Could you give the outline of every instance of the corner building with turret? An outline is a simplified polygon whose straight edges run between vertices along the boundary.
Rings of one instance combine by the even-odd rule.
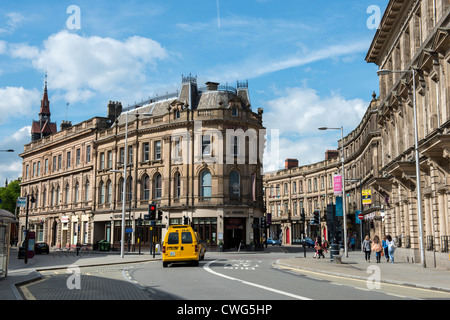
[[[110,242],[113,250],[120,250],[122,216],[125,211],[125,249],[138,251],[138,242],[143,251],[150,245],[150,221],[145,220],[150,202],[154,203],[161,212],[161,220],[156,221],[155,240],[161,242],[170,224],[190,223],[210,248],[223,244],[224,248],[238,247],[241,241],[248,244],[257,239],[251,223],[263,214],[262,177],[262,155],[265,133],[262,121],[263,110],[252,111],[247,82],[237,82],[235,87],[207,81],[205,88],[197,86],[197,77],[183,76],[181,89],[175,93],[157,97],[125,109],[120,102],[110,101],[107,108],[107,117],[96,117],[76,125],[64,121],[61,131],[24,145],[23,163],[22,196],[33,195],[37,200],[29,210],[30,231],[36,231],[36,241],[46,241],[53,247],[70,247],[78,243],[95,248],[101,239]],[[20,225],[23,231],[25,223],[25,209],[20,211]],[[29,169],[39,166],[35,171]]]

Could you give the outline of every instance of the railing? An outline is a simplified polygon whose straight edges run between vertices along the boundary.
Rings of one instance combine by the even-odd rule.
[[[123,108],[123,112],[125,112],[133,110],[141,107],[148,104],[161,101],[179,97],[179,90],[176,90],[176,92],[168,93],[164,94],[166,95],[160,95],[162,96],[157,95],[139,103],[134,104],[134,105],[129,107]]]

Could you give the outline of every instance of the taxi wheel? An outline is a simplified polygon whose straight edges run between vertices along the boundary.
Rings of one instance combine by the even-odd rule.
[[[193,262],[193,266],[199,266],[199,261],[198,260],[194,260]]]
[[[164,268],[168,267],[168,263],[167,262],[163,262],[163,266]]]

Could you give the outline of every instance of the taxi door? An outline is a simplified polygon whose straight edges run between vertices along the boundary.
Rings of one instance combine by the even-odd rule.
[[[168,237],[166,247],[166,251],[169,259],[172,258],[180,258],[181,256],[180,237],[179,230],[175,229],[171,229],[169,234]]]
[[[180,249],[180,253],[183,258],[192,259],[196,257],[195,243],[193,238],[193,234],[190,229],[183,229],[182,228],[180,237],[181,237]]]

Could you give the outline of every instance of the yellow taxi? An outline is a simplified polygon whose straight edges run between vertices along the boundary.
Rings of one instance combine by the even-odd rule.
[[[166,233],[162,248],[162,253],[163,267],[167,267],[169,263],[178,262],[191,262],[195,266],[199,266],[199,261],[202,257],[201,249],[201,244],[194,231],[190,225],[171,225]],[[204,250],[203,255],[204,257]]]

